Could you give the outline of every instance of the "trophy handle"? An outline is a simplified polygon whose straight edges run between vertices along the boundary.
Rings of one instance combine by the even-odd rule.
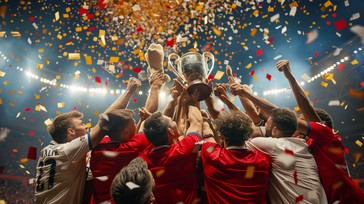
[[[215,59],[213,54],[209,52],[204,52],[202,55],[203,57],[206,61],[206,66],[208,65],[207,62],[207,58],[210,58],[212,61],[211,67],[207,67],[205,68],[209,70],[205,70],[208,71],[207,74],[206,78],[207,77],[211,74],[211,71],[212,73],[214,67],[214,63]]]
[[[168,57],[168,64],[171,66],[169,66],[172,71],[177,77],[178,78],[179,78],[184,82],[182,83],[187,83],[187,81],[183,75],[179,73],[175,67],[174,67],[173,63],[177,61],[179,64],[180,59],[179,55],[178,55],[175,53],[171,53]],[[178,68],[179,70],[179,65]],[[174,58],[174,62],[173,60]]]

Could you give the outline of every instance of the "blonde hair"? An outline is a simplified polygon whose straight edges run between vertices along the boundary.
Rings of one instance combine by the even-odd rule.
[[[82,118],[83,116],[83,114],[81,112],[77,111],[72,111],[70,112],[64,113],[54,118],[51,124],[47,126],[47,132],[49,133],[53,140],[57,142],[58,143],[64,143],[68,140],[66,140],[67,136],[67,129],[72,126],[71,121],[71,119],[76,118]]]

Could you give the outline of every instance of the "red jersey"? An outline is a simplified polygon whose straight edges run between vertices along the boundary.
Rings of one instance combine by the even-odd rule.
[[[336,201],[340,201],[340,203],[364,203],[364,194],[356,183],[351,179],[347,173],[345,158],[344,159],[345,148],[339,135],[333,133],[332,129],[322,124],[314,122],[308,122],[309,131],[308,136],[309,137],[308,144],[315,158],[318,167],[320,178],[326,194],[329,203],[333,203]]]
[[[147,163],[149,169],[152,173],[156,184],[156,190],[154,194],[156,199],[155,203],[183,203],[187,204],[195,202],[197,190],[196,177],[196,164],[197,152],[193,152],[195,142],[201,141],[201,136],[197,133],[190,133],[183,139],[175,144],[160,147],[145,151],[141,156]]]
[[[218,144],[210,142],[207,142],[202,145],[201,155],[203,167],[205,186],[207,195],[208,203],[266,203],[266,196],[269,184],[270,164],[270,156],[258,151],[253,151],[246,149],[227,149],[222,147]]]
[[[90,167],[94,178],[92,182],[93,190],[93,198],[96,203],[100,203],[106,201],[111,201],[114,203],[111,196],[110,189],[112,182],[117,173],[119,173],[122,168],[129,164],[129,162],[140,155],[150,144],[150,143],[142,132],[134,136],[126,142],[121,143],[119,142],[107,142],[106,136],[99,145],[98,145],[92,150],[91,155]]]

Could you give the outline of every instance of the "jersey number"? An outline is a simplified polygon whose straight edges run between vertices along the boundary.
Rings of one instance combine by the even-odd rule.
[[[43,169],[44,165],[50,165],[50,168],[48,180],[48,190],[53,188],[54,183],[54,179],[56,171],[56,161],[53,159],[49,159],[44,162],[42,161],[40,162],[38,168],[39,166],[39,174],[37,178],[37,185],[36,187],[37,191],[43,191],[44,189],[44,183],[41,182],[41,179],[44,175]]]

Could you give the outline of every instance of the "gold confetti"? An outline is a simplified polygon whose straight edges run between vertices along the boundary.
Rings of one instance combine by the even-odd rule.
[[[351,61],[351,64],[354,65],[358,64],[359,63],[357,59],[353,59],[355,60]]]
[[[156,174],[157,178],[161,177],[165,172],[165,170],[163,169],[159,170],[156,172]]]
[[[25,163],[29,161],[28,158],[24,158],[20,159],[21,164],[22,163]]]
[[[363,143],[359,140],[356,140],[355,144],[359,146],[360,147],[362,147]]]
[[[326,88],[328,85],[329,84],[323,81],[319,84],[322,84],[320,85]]]
[[[248,166],[247,169],[245,176],[246,179],[249,179],[254,177],[254,174],[255,166]]]
[[[219,80],[221,79],[225,72],[218,70],[215,75],[214,78],[214,79]]]
[[[43,70],[43,64],[37,64],[37,69],[41,70],[42,68]]]
[[[250,69],[252,67],[252,63],[250,63],[244,67],[247,69]]]
[[[117,63],[119,61],[119,57],[115,56],[111,56],[110,58],[110,62],[113,63]]]
[[[68,53],[68,60],[80,60],[80,53]]]
[[[7,74],[5,72],[0,71],[0,77],[3,77]]]

